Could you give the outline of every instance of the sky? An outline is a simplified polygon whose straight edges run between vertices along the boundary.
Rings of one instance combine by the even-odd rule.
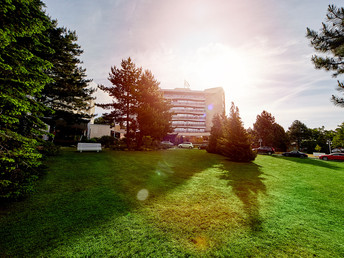
[[[202,90],[215,87],[223,87],[225,91],[227,115],[232,101],[239,109],[245,128],[252,128],[257,116],[265,110],[273,115],[277,123],[286,129],[297,119],[310,128],[324,127],[328,130],[333,130],[344,121],[344,109],[336,106],[330,100],[332,95],[337,95],[337,80],[342,78],[333,78],[330,72],[315,69],[311,59],[315,52],[306,36],[306,27],[319,31],[326,17],[328,5],[333,4],[341,8],[344,1],[311,0],[188,0],[43,0],[48,15],[57,20],[59,25],[76,32],[78,36],[78,43],[84,51],[81,57],[88,78],[93,80],[93,85],[112,85],[107,79],[112,66],[120,67],[121,61],[130,57],[137,66],[150,70],[159,82],[162,89],[183,88],[186,80],[192,90]],[[96,103],[108,103],[113,100],[99,89],[96,93]],[[96,107],[96,114],[101,115],[105,110]]]

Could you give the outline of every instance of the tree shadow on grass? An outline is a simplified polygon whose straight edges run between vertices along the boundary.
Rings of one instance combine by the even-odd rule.
[[[185,182],[195,174],[201,172],[214,164],[212,158],[205,159],[204,154],[195,150],[176,150],[178,151],[150,152],[116,152],[110,151],[99,153],[77,153],[73,151],[65,151],[60,156],[55,158],[49,173],[40,183],[36,194],[25,200],[0,208],[0,256],[39,256],[47,251],[68,244],[72,240],[83,236],[84,232],[100,227],[110,221],[117,221],[128,215],[139,205],[165,194],[170,190]]]
[[[272,157],[277,159],[281,159],[294,162],[296,163],[308,165],[321,167],[336,170],[343,170],[343,167],[339,166],[334,163],[330,161],[324,161],[312,158],[306,158],[290,157],[286,157],[282,156],[272,155]]]
[[[245,163],[227,162],[222,163],[223,174],[219,178],[228,181],[228,186],[232,187],[232,190],[237,197],[239,198],[243,205],[244,211],[247,216],[247,222],[252,231],[260,231],[261,229],[262,220],[260,214],[259,194],[266,194],[266,187],[263,182],[262,173],[259,166],[253,163]]]

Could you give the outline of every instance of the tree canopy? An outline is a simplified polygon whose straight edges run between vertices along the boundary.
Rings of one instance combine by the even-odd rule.
[[[45,33],[50,25],[50,20],[43,11],[43,2],[36,0],[24,0],[22,1],[2,1],[0,11],[0,118],[0,198],[16,198],[28,192],[32,186],[31,182],[36,178],[41,156],[36,149],[37,137],[45,126],[40,119],[45,109],[42,103],[36,100],[42,90],[46,84],[53,81],[45,71],[51,69],[52,63],[43,57],[54,52],[48,45],[49,39]]]
[[[39,0],[22,0],[20,1],[1,1],[0,16],[0,145],[0,198],[19,198],[32,190],[33,183],[39,174],[42,156],[38,150],[38,145],[43,144],[41,137],[47,125],[41,121],[47,115],[52,115],[52,111],[60,111],[72,113],[86,107],[85,103],[90,97],[91,91],[85,88],[88,82],[85,78],[84,70],[79,67],[80,61],[77,57],[83,52],[76,43],[76,34],[65,29],[57,27],[57,22],[50,19],[43,10],[44,4]]]
[[[50,41],[49,46],[54,52],[50,54],[46,53],[45,58],[51,62],[53,66],[45,72],[54,80],[43,87],[39,101],[50,108],[55,112],[51,112],[45,116],[53,117],[53,120],[61,119],[70,120],[74,123],[84,118],[90,118],[87,112],[91,107],[90,100],[93,99],[91,95],[96,89],[89,88],[88,84],[91,80],[86,79],[85,69],[81,67],[81,61],[79,57],[83,52],[80,46],[76,43],[77,39],[76,31],[72,31],[57,26],[57,21],[52,21],[50,28],[45,31]]]
[[[248,133],[246,131],[241,120],[238,107],[237,108],[232,101],[229,117],[216,115],[213,120],[213,126],[211,130],[210,140],[209,145],[207,149],[208,152],[221,154],[229,158],[230,160],[240,162],[248,162],[254,160],[257,155],[252,151],[251,144]]]
[[[264,110],[260,115],[257,115],[256,121],[253,125],[253,129],[252,132],[254,140],[254,145],[258,146],[261,139],[262,145],[274,147],[274,148],[285,151],[288,145],[288,138],[285,132],[284,128],[275,122],[275,117],[270,113]]]
[[[344,53],[344,8],[338,8],[333,5],[329,5],[326,17],[326,22],[322,24],[322,29],[318,32],[307,28],[307,36],[310,40],[312,45],[316,51],[323,53],[327,53],[331,56],[324,57],[316,55],[312,55],[312,61],[317,69],[323,69],[329,71],[333,71],[333,76],[336,77],[344,73],[344,59],[343,61]],[[344,98],[342,97],[332,95],[332,99],[333,103],[342,107],[344,107]],[[344,92],[344,84],[338,80],[338,86],[337,90],[343,94]]]
[[[115,122],[126,126],[126,131],[127,147],[131,148],[135,139],[139,146],[143,136],[149,136],[154,139],[159,140],[164,137],[167,133],[171,131],[171,123],[170,105],[165,101],[159,88],[159,82],[156,80],[151,72],[147,70],[143,72],[141,67],[136,67],[130,57],[126,60],[122,60],[121,64],[121,68],[112,67],[108,79],[112,84],[112,86],[99,85],[98,87],[109,94],[114,99],[112,103],[96,104],[104,109],[113,110],[109,113],[104,114],[104,119],[108,121],[112,119]]]

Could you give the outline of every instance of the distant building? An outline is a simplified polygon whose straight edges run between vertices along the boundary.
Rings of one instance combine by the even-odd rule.
[[[222,87],[205,89],[204,91],[197,91],[186,88],[166,89],[161,89],[163,93],[164,98],[170,100],[172,105],[171,111],[174,113],[172,117],[172,125],[174,129],[173,134],[176,136],[184,137],[190,140],[193,138],[198,138],[198,141],[207,140],[212,126],[212,119],[215,114],[221,114],[225,112],[225,95]]]
[[[117,124],[113,127],[109,126],[111,125],[101,124],[90,124],[92,123],[88,124],[88,133],[87,137],[88,139],[93,138],[100,138],[103,136],[112,136],[118,138],[116,139],[120,139],[124,138],[125,132],[125,130],[120,128],[120,126],[121,125]]]

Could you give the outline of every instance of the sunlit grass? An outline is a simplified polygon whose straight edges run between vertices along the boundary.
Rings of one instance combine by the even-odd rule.
[[[4,206],[0,211],[0,256],[95,256],[138,257],[218,256],[326,256],[337,257],[344,256],[344,206],[342,202],[342,191],[344,183],[344,163],[270,156],[260,156],[251,164],[228,162],[224,157],[207,153],[202,150],[168,150],[157,152],[125,152],[79,153],[68,149],[50,161],[48,174],[40,183],[37,192],[25,201]]]

